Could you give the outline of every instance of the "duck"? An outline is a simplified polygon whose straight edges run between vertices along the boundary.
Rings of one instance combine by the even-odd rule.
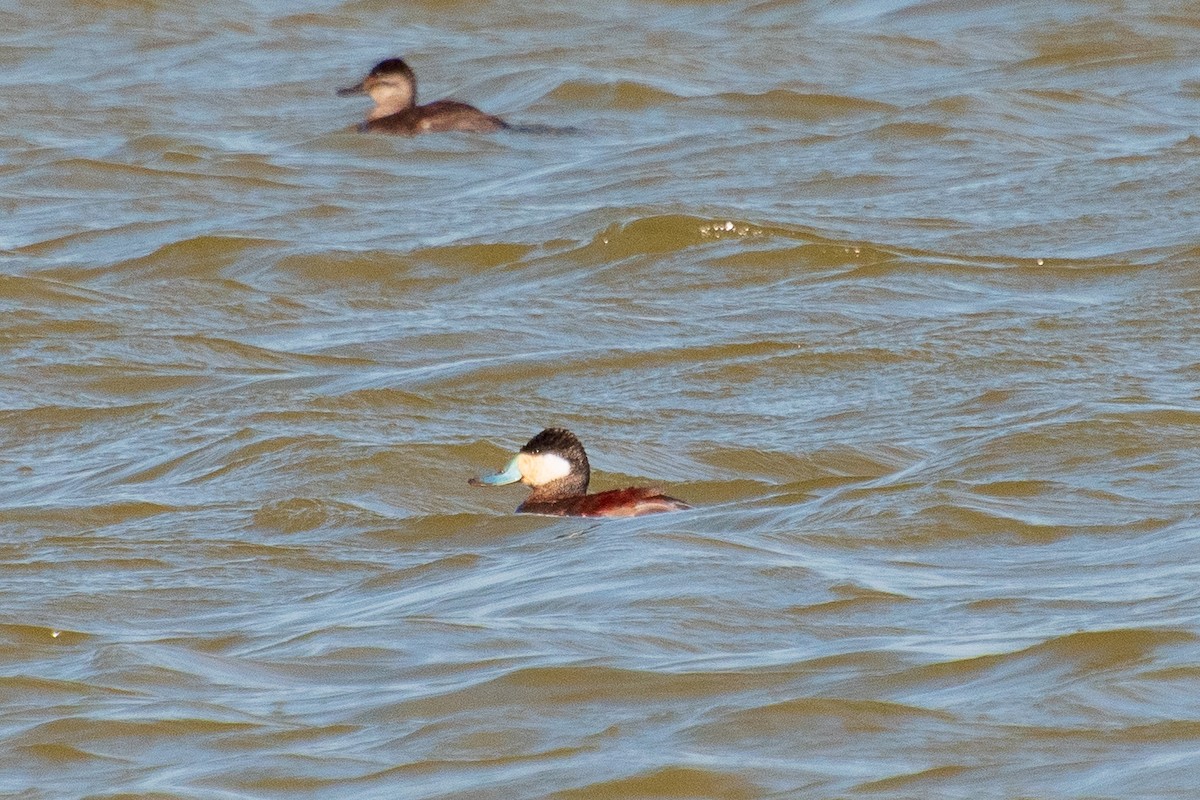
[[[502,472],[484,477],[473,477],[467,482],[474,486],[494,486],[521,482],[531,487],[532,492],[516,509],[516,513],[579,517],[631,517],[693,508],[688,503],[664,494],[656,488],[633,487],[588,494],[590,467],[583,445],[576,435],[564,428],[551,427],[543,430],[528,441]]]
[[[355,85],[336,90],[339,96],[367,94],[377,104],[357,127],[358,132],[410,135],[447,131],[490,132],[508,129],[509,125],[498,117],[487,114],[472,106],[455,100],[445,99],[424,105],[417,105],[417,85],[415,73],[402,58],[388,58],[376,64],[362,81]]]

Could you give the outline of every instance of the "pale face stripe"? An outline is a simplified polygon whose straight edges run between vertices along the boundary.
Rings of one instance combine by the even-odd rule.
[[[572,471],[569,462],[560,456],[548,453],[535,454],[529,453],[520,453],[517,458],[517,465],[522,477],[522,482],[534,487],[546,484],[567,476]]]

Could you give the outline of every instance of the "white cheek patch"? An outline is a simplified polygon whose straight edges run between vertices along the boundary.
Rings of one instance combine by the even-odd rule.
[[[571,467],[568,461],[560,456],[547,453],[534,454],[530,453],[519,453],[517,460],[517,465],[522,477],[522,482],[534,487],[546,484],[567,476],[571,471]]]

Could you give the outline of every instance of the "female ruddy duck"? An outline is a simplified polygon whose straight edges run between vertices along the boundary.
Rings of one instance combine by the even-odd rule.
[[[511,127],[498,117],[487,114],[468,104],[446,99],[423,105],[416,105],[417,87],[415,73],[401,58],[392,58],[379,62],[359,84],[337,90],[339,96],[367,94],[377,105],[358,126],[358,131],[398,134],[410,134],[453,131],[490,132]]]
[[[588,460],[582,444],[574,434],[564,428],[547,428],[531,439],[500,474],[468,480],[471,485],[503,485],[519,481],[532,487],[532,494],[517,508],[516,512],[560,516],[599,517],[625,517],[692,508],[686,502],[665,495],[656,489],[637,487],[587,494],[590,472]]]

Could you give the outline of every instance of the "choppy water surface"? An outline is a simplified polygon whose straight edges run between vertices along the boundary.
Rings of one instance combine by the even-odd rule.
[[[1200,8],[1194,3],[695,2],[595,4],[77,2],[5,4],[0,12],[0,204],[0,794],[13,797],[312,798],[1194,797],[1200,782],[1200,98]],[[549,424],[572,427],[590,448],[596,488],[658,482],[696,511],[601,523],[511,515],[522,489],[472,490],[464,479],[499,467],[530,435]],[[398,53],[415,65],[425,99],[454,95],[523,125],[573,126],[577,133],[366,137],[347,132],[365,103],[332,95],[382,57]]]

